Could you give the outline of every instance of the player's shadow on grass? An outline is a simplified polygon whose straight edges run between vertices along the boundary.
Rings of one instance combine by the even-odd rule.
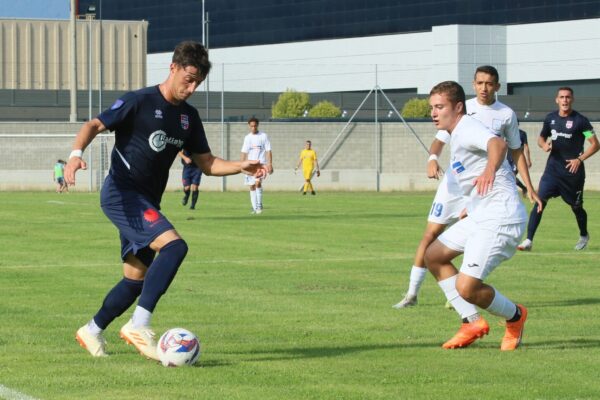
[[[572,350],[576,349],[595,348],[600,348],[600,339],[592,339],[578,338],[576,339],[567,337],[567,338],[559,340],[533,341],[527,341],[527,338],[525,338],[523,346],[526,348],[539,350],[556,349],[565,349]]]
[[[586,305],[591,305],[600,304],[600,298],[575,298],[573,299],[558,299],[554,301],[543,301],[539,302],[533,301],[527,303],[527,306],[531,308],[556,307],[566,307]]]
[[[370,351],[387,350],[407,348],[431,348],[439,347],[441,343],[424,343],[401,343],[393,344],[371,345],[347,346],[341,347],[327,346],[321,347],[299,348],[273,349],[252,351],[252,357],[242,359],[242,361],[273,361],[297,359],[326,358],[331,358],[349,355],[349,354]],[[242,355],[248,353],[237,353]]]
[[[303,213],[279,215],[268,214],[268,211],[264,211],[262,215],[255,215],[249,214],[241,216],[211,216],[207,215],[197,219],[212,220],[231,220],[235,221],[246,220],[258,220],[262,219],[271,221],[275,220],[292,221],[308,220],[313,219],[320,222],[328,220],[333,220],[346,219],[351,216],[354,222],[361,219],[368,221],[374,218],[396,219],[400,220],[406,218],[417,218],[423,215],[419,213],[394,214],[388,213],[375,213],[343,214],[339,213],[331,214],[317,214],[311,215]]]

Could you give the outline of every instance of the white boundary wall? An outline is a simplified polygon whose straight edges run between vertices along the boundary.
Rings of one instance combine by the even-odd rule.
[[[433,85],[444,80],[455,80],[463,85],[468,94],[473,94],[471,84],[475,67],[484,64],[491,64],[499,69],[502,87],[499,94],[506,94],[506,81],[511,83],[590,79],[600,79],[600,60],[595,49],[600,49],[600,19],[503,26],[455,25],[433,27],[430,32],[375,36],[360,38],[327,40],[219,49],[210,50],[210,56],[214,66],[209,78],[210,90],[261,92],[282,92],[289,88],[301,91],[316,92],[369,90],[377,84],[383,89],[417,88],[419,94],[427,94]],[[171,53],[148,54],[147,65],[148,85],[162,82],[167,77]]]
[[[339,140],[330,162],[324,166],[321,177],[315,179],[315,187],[319,190],[345,190],[376,191],[379,184],[380,191],[435,190],[439,182],[427,179],[425,169],[428,155],[409,130],[402,123],[390,123],[380,124],[380,134],[376,132],[374,123],[355,123],[348,127],[348,135]],[[57,123],[0,123],[0,190],[53,190],[52,173],[54,164],[58,158],[66,159],[70,151],[73,138],[81,124]],[[267,190],[299,190],[303,182],[301,174],[295,175],[293,171],[306,139],[312,140],[322,165],[325,152],[333,143],[345,124],[341,122],[331,123],[297,123],[263,122],[260,128],[269,134],[272,143],[275,173],[264,183]],[[243,123],[233,123],[229,124],[207,123],[205,127],[213,154],[235,160],[239,159],[243,138],[247,132],[247,125]],[[92,155],[91,170],[78,172],[76,191],[96,190],[106,173],[106,169],[99,169],[103,154],[106,159],[110,154],[114,141],[109,135],[102,146],[102,137],[96,138],[85,154],[87,161]],[[531,171],[533,182],[537,185],[548,156],[537,147],[536,138],[541,128],[541,123],[525,122],[520,125],[528,134],[533,164]],[[241,175],[226,178],[202,177],[201,190],[219,191],[223,189],[235,191],[247,190],[243,185]],[[600,153],[586,161],[586,190],[600,190]],[[412,127],[427,146],[432,142],[435,131],[431,122],[410,123]],[[171,169],[168,190],[181,190],[181,165],[177,159]],[[445,168],[448,164],[448,149],[441,157],[441,165]],[[595,131],[600,133],[600,123],[594,123]]]

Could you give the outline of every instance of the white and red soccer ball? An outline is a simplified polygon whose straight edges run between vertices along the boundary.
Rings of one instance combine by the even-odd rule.
[[[172,328],[165,332],[161,337],[157,345],[157,352],[162,365],[168,367],[176,367],[189,365],[193,365],[199,358],[201,351],[201,343],[197,336],[188,330],[181,328]]]

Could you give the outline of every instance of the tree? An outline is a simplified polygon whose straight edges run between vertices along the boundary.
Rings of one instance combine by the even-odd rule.
[[[430,112],[428,99],[410,98],[404,105],[401,112],[402,117],[407,118],[425,118],[430,117]]]
[[[342,113],[339,107],[327,100],[323,100],[318,103],[313,107],[309,111],[308,116],[312,118],[336,118],[340,117]]]
[[[310,110],[311,107],[308,93],[302,92],[298,92],[292,89],[287,89],[285,92],[281,93],[276,103],[272,104],[272,118],[295,118],[302,117],[305,111]]]

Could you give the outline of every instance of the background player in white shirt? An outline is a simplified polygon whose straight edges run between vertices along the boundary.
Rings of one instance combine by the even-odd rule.
[[[457,82],[447,81],[435,86],[430,93],[431,116],[436,127],[447,131],[451,136],[451,171],[462,194],[467,198],[466,205],[467,217],[460,220],[439,236],[426,250],[425,262],[449,301],[463,319],[463,323],[457,334],[442,346],[447,349],[465,347],[489,332],[489,325],[478,313],[475,305],[507,320],[505,336],[502,341],[501,350],[508,351],[516,349],[520,343],[525,322],[527,318],[527,308],[514,303],[483,281],[502,261],[512,257],[524,231],[527,214],[517,192],[514,175],[506,159],[507,144],[481,123],[465,114],[465,97],[463,88]],[[452,260],[464,253],[460,272],[452,265]],[[516,163],[520,156],[517,152]]]
[[[505,139],[515,160],[518,160],[517,167],[525,183],[530,201],[538,203],[541,208],[541,202],[531,183],[528,166],[525,158],[520,156],[523,152],[516,115],[512,109],[496,100],[496,94],[500,87],[498,71],[492,66],[485,65],[477,68],[474,75],[473,87],[476,93],[476,97],[466,101],[467,114],[476,119],[492,130],[495,135]],[[459,190],[456,189],[456,183],[451,174],[445,174],[439,185],[428,217],[428,221],[425,231],[417,249],[410,275],[409,286],[406,296],[398,303],[392,307],[399,309],[416,305],[418,292],[426,276],[426,267],[424,261],[425,250],[444,230],[449,225],[457,221],[462,211],[465,207],[465,200]],[[427,166],[428,178],[440,179],[441,174],[440,166],[437,161],[445,143],[450,139],[448,132],[442,130],[438,132],[430,148],[430,156]]]
[[[253,117],[248,120],[250,131],[245,137],[241,151],[241,161],[252,160],[260,160],[260,163],[265,165],[269,174],[273,173],[272,162],[272,154],[270,141],[266,133],[258,130],[259,122],[257,118]],[[262,213],[263,206],[262,201],[262,196],[263,192],[262,183],[263,178],[257,178],[253,177],[245,178],[245,184],[250,187],[250,196],[252,207],[252,214],[258,214]]]

